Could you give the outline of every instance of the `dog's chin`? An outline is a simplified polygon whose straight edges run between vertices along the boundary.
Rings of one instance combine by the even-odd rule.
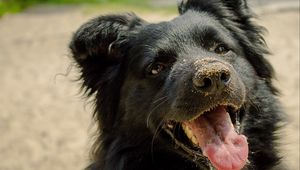
[[[240,134],[240,125],[239,114],[241,106],[237,106],[230,103],[220,104],[209,107],[205,110],[195,115],[190,119],[181,121],[171,120],[167,120],[163,126],[164,131],[171,136],[177,145],[188,155],[193,159],[198,159],[208,167],[212,166],[220,170],[230,170],[241,169],[246,164],[248,155],[248,145],[246,137]]]

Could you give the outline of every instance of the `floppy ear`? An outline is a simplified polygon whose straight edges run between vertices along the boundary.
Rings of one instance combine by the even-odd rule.
[[[139,18],[133,14],[124,14],[122,15],[113,15],[101,16],[91,20],[81,26],[73,36],[73,38],[70,44],[70,48],[74,58],[78,65],[81,70],[81,77],[83,80],[83,86],[89,94],[93,94],[94,92],[98,90],[101,85],[116,75],[120,64],[126,52],[126,48],[128,48],[129,36],[132,33],[138,30],[145,23]]]
[[[272,86],[272,80],[274,73],[273,69],[270,63],[266,60],[265,55],[269,54],[263,35],[264,28],[256,24],[252,20],[254,15],[248,7],[246,0],[179,0],[178,7],[180,14],[184,13],[188,10],[193,10],[206,12],[216,17],[222,25],[228,29],[239,43],[241,45],[248,60],[257,72],[257,75],[264,79],[275,95],[278,91]]]
[[[191,9],[204,11],[213,13],[214,14],[218,14],[220,9],[222,8],[226,9],[225,8],[234,10],[236,13],[237,11],[241,12],[245,10],[248,10],[248,8],[246,0],[178,0],[178,9],[180,14],[182,14],[188,10]],[[242,9],[244,10],[239,10]]]

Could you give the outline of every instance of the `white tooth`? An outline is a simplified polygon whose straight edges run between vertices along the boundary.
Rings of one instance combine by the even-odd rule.
[[[184,125],[183,126],[182,125],[183,129],[187,136],[192,142],[193,143],[197,145],[198,143],[197,139],[194,135],[192,131],[188,126]]]
[[[198,142],[195,136],[193,136],[192,139],[191,139],[194,144],[198,145]]]
[[[235,126],[237,128],[235,128],[238,134],[240,134],[240,128],[241,128],[239,116],[239,115],[237,111],[235,114],[236,119]]]
[[[173,129],[173,124],[169,123],[167,124],[168,128]]]

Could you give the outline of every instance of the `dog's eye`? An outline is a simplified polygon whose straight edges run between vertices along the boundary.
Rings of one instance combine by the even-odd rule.
[[[153,63],[148,70],[149,70],[149,74],[153,75],[157,75],[165,69],[165,65],[161,63]]]
[[[229,52],[231,50],[224,44],[219,44],[219,46],[218,44],[214,50],[215,53],[219,54],[223,55],[221,54],[225,54]]]

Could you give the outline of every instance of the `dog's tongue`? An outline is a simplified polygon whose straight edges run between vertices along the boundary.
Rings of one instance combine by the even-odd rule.
[[[204,155],[208,157],[213,166],[219,170],[240,170],[246,163],[248,155],[248,145],[246,137],[243,135],[238,135],[235,131],[229,115],[226,111],[224,107],[219,107],[194,120],[182,123],[186,131],[190,131],[187,135],[191,138],[190,134],[194,136],[194,144],[195,140],[201,148]]]

